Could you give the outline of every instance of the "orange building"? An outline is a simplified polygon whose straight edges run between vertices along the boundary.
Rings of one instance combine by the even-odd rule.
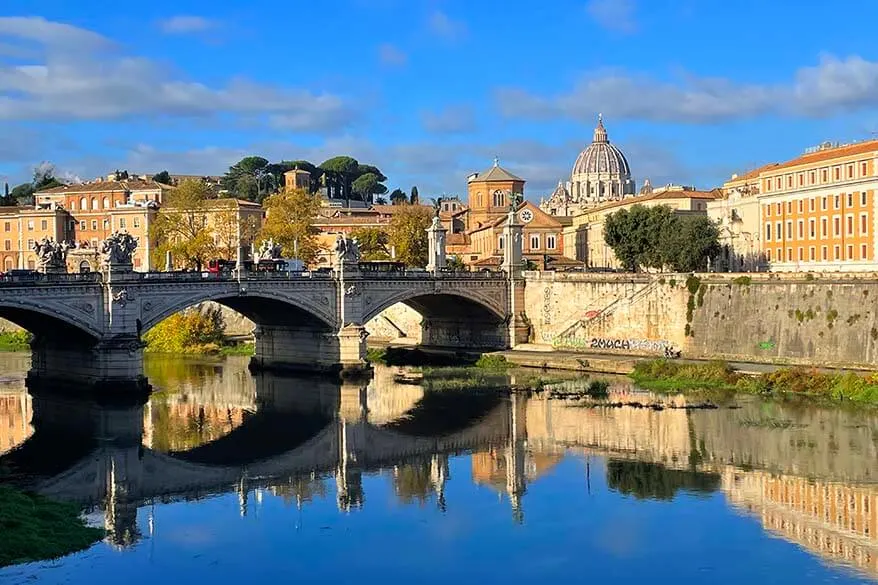
[[[875,160],[878,155],[878,140],[839,146],[826,143],[793,160],[764,168],[760,174],[759,204],[763,251],[772,269],[781,271],[804,270],[842,271],[877,270],[875,200],[878,189]]]

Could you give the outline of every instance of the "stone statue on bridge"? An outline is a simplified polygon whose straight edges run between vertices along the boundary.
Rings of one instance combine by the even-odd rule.
[[[281,258],[282,252],[282,247],[278,244],[275,243],[273,239],[270,239],[262,241],[257,252],[257,260],[275,260]]]
[[[33,248],[41,271],[46,272],[67,272],[66,263],[67,253],[70,247],[67,242],[58,242],[51,238],[43,237],[42,239],[34,243]]]
[[[132,255],[138,244],[138,239],[123,231],[117,231],[103,241],[100,247],[100,251],[103,256],[104,264],[109,266],[118,265],[132,265]]]
[[[343,234],[339,234],[334,245],[334,250],[339,264],[344,263],[355,263],[359,261],[361,256],[359,248],[359,241],[355,238],[349,238]]]

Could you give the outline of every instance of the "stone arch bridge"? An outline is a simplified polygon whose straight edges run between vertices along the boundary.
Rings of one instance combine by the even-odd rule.
[[[255,323],[256,353],[251,364],[257,369],[353,370],[365,367],[366,322],[397,302],[405,303],[422,314],[422,344],[465,349],[502,349],[526,340],[527,334],[523,312],[523,280],[500,273],[401,272],[397,273],[363,272],[354,265],[325,275],[273,273],[251,274],[242,277],[204,273],[141,273],[130,270],[87,274],[39,274],[31,278],[0,281],[0,316],[34,333],[32,377],[58,382],[110,384],[118,389],[120,382],[142,380],[142,335],[162,320],[179,311],[205,301],[215,301],[245,315]]]

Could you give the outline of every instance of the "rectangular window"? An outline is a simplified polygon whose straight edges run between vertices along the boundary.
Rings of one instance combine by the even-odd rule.
[[[776,189],[780,190],[779,189],[781,188],[781,180],[779,176],[776,180]]]
[[[771,249],[767,249],[766,251],[766,255],[767,261],[769,261],[770,262],[772,258]]]
[[[804,184],[804,175],[801,173],[799,173],[798,176],[798,184],[799,186],[803,186]]]
[[[809,199],[809,211],[813,212],[814,210],[815,212],[815,200],[816,199],[813,198]]]
[[[121,229],[125,229],[126,227],[126,222],[125,218],[119,218],[119,228]]]
[[[94,232],[95,231],[98,229],[98,225],[97,220],[92,220],[91,224],[91,228]]]
[[[27,246],[28,250],[32,250],[34,246],[34,240],[32,239],[28,239],[27,242]]]
[[[804,238],[804,221],[802,220],[798,220],[797,225],[797,232],[799,240]]]
[[[846,260],[853,260],[853,246],[848,244],[847,249],[847,255]]]
[[[80,230],[87,230],[87,224],[85,220],[80,220],[79,225],[80,223]]]
[[[34,221],[32,220],[28,220],[27,223],[27,229],[31,231],[34,230]]]
[[[813,239],[816,238],[816,221],[813,217],[809,221],[809,239]]]
[[[861,162],[861,176],[865,177],[867,174],[867,163],[863,162],[862,164]]]
[[[850,235],[849,236],[854,234],[854,219],[852,215],[847,215],[849,216],[846,216],[847,235]]]
[[[815,183],[816,179],[816,175],[814,171],[811,171],[809,175],[809,184],[812,185]]]
[[[503,250],[504,248],[504,238],[501,234],[498,239],[498,246],[500,250]]]
[[[860,235],[867,235],[868,231],[868,216],[865,212],[860,215]]]
[[[798,261],[804,261],[804,251],[803,247],[799,247],[798,250]]]
[[[789,220],[786,223],[786,239],[792,239],[793,237],[793,233],[792,222],[793,221]]]
[[[828,173],[827,169],[823,169],[822,172],[822,180],[823,182],[827,182],[828,180]]]
[[[834,170],[834,180],[836,180],[836,181],[840,179],[840,169],[839,167],[835,167]]]
[[[840,260],[840,246],[835,244],[834,249],[834,260]]]
[[[791,175],[787,175],[787,187],[790,188],[792,187],[792,177]]]
[[[781,215],[782,211],[782,205],[779,201],[776,205],[776,211],[778,215]]]
[[[852,207],[853,205],[853,193],[849,193],[848,195],[847,193],[847,205],[848,207]]]
[[[539,235],[531,235],[530,238],[530,249],[533,250],[538,250],[540,247],[540,239]]]
[[[108,230],[109,228],[109,219],[104,219],[103,222],[103,228],[104,230]]]
[[[841,236],[841,231],[840,218],[837,216],[833,218],[834,220],[834,236],[837,237]]]
[[[798,212],[802,214],[803,210],[804,201],[800,199],[798,202]]]
[[[848,165],[847,172],[847,178],[849,179],[853,178],[854,170],[854,166],[852,165]]]
[[[865,207],[867,204],[867,195],[866,191],[862,191],[864,192],[861,192],[861,199],[860,204]]]
[[[12,249],[11,246],[11,240],[6,239],[4,243],[5,250],[9,251]]]
[[[47,221],[48,220],[45,219],[41,220],[41,230],[45,231],[46,229],[47,231],[48,224],[47,226]]]
[[[786,258],[787,262],[792,262],[793,260],[793,255],[792,248],[787,248],[786,251]]]
[[[770,217],[771,215],[771,205],[765,205],[764,208],[766,217]]]
[[[814,246],[810,246],[812,247],[809,247],[809,257],[811,262],[817,261],[816,260],[816,249]]]
[[[822,200],[821,205],[821,209],[823,210],[827,210],[827,197],[823,197]]]
[[[556,248],[556,236],[552,234],[553,235],[547,235],[546,238],[546,248],[550,250],[555,250]]]
[[[826,238],[828,234],[828,222],[827,218],[822,218],[821,221],[821,238]]]
[[[133,227],[135,228],[139,228],[140,226],[140,218],[136,217],[134,218],[133,219]]]
[[[766,223],[765,227],[766,231],[766,241],[771,241],[771,223]]]
[[[823,261],[827,261],[828,259],[828,250],[827,246],[822,246],[821,249],[821,256]]]
[[[863,260],[867,260],[868,258],[868,247],[866,244],[862,244],[861,247],[861,259]]]
[[[834,198],[834,209],[840,209],[840,196],[836,195]]]
[[[4,230],[7,232],[11,231],[11,222],[7,221],[8,222],[5,222]]]
[[[776,238],[779,240],[783,238],[782,226],[782,222],[777,222],[776,225]]]
[[[792,212],[792,201],[787,201],[787,208],[786,210],[788,214],[791,214]]]

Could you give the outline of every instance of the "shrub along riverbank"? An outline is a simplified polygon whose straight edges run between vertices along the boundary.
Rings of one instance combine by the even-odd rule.
[[[660,359],[637,363],[631,377],[637,385],[649,390],[685,392],[689,390],[717,389],[784,398],[791,397],[804,397],[814,399],[878,406],[878,374],[861,375],[853,372],[833,374],[821,372],[815,369],[801,367],[785,368],[755,376],[748,376],[735,371],[725,362],[717,361],[701,364],[681,363]]]
[[[253,343],[230,343],[225,334],[225,325],[219,308],[207,308],[201,311],[192,309],[174,314],[163,321],[147,332],[143,337],[147,345],[146,351],[153,353],[190,354],[252,355],[254,348]]]
[[[26,331],[0,331],[0,351],[29,351],[32,335]]]
[[[104,530],[86,526],[81,517],[78,508],[72,504],[56,502],[38,495],[24,493],[8,487],[0,486],[0,567],[16,564],[56,558],[88,548],[104,536]]]

